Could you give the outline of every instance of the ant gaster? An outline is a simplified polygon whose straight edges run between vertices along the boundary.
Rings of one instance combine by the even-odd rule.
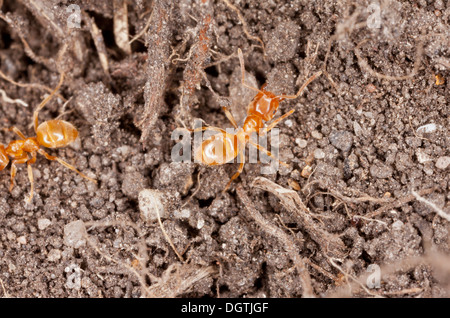
[[[14,179],[17,171],[16,164],[20,164],[27,163],[28,175],[31,185],[31,191],[27,202],[31,202],[33,196],[34,182],[31,164],[35,163],[37,153],[41,154],[49,160],[54,160],[79,174],[84,178],[95,183],[96,180],[86,176],[71,165],[58,157],[50,155],[39,147],[56,148],[64,147],[73,142],[78,137],[78,130],[70,123],[63,120],[51,120],[43,122],[39,126],[38,119],[38,113],[56,93],[62,85],[64,78],[64,73],[61,73],[60,80],[56,88],[52,91],[50,95],[44,99],[36,109],[33,115],[34,127],[36,137],[27,137],[16,127],[7,128],[6,130],[16,133],[21,139],[11,141],[6,148],[0,143],[0,171],[7,167],[11,157],[11,173],[10,186],[9,190],[12,191],[14,184]]]
[[[203,164],[210,165],[221,165],[231,161],[238,156],[240,164],[238,170],[231,178],[223,191],[224,192],[228,189],[232,182],[242,173],[245,161],[244,148],[248,143],[265,153],[270,157],[277,160],[268,150],[251,140],[251,134],[255,132],[261,136],[265,134],[275,127],[280,122],[293,113],[293,109],[276,119],[267,126],[263,123],[273,119],[281,101],[285,99],[296,99],[302,94],[307,85],[322,74],[322,71],[317,72],[306,81],[295,95],[276,95],[271,92],[264,89],[265,84],[260,90],[245,83],[245,69],[242,51],[238,48],[238,53],[242,76],[242,85],[257,92],[257,94],[248,106],[247,112],[247,116],[244,121],[243,127],[239,128],[232,114],[226,107],[222,107],[228,119],[237,131],[236,133],[228,133],[220,128],[211,126],[201,127],[190,131],[195,132],[209,130],[219,132],[204,140],[202,143],[194,152],[194,158]],[[286,164],[280,161],[281,164]]]

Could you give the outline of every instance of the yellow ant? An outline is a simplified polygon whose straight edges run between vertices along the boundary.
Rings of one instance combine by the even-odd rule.
[[[73,142],[78,137],[78,130],[70,123],[63,120],[51,120],[38,124],[38,113],[56,93],[62,85],[64,78],[64,73],[61,73],[60,80],[56,88],[51,93],[51,94],[42,101],[33,114],[34,128],[36,135],[35,137],[27,137],[16,127],[7,128],[6,130],[16,133],[21,139],[11,141],[6,148],[0,143],[0,171],[7,167],[11,156],[11,175],[9,192],[11,192],[14,186],[14,179],[17,171],[16,164],[20,164],[27,163],[28,175],[31,185],[30,195],[27,202],[31,202],[33,196],[34,182],[31,164],[35,163],[36,159],[37,153],[41,154],[49,160],[54,160],[79,174],[84,178],[92,182],[96,183],[97,181],[83,174],[74,167],[58,157],[50,155],[39,147],[43,146],[49,148],[57,148],[64,147]]]
[[[238,55],[240,62],[242,77],[242,85],[257,92],[257,94],[248,106],[247,112],[247,116],[244,121],[243,127],[239,128],[232,114],[226,107],[222,107],[226,116],[233,126],[238,131],[235,133],[228,133],[221,128],[210,126],[196,128],[188,131],[195,132],[209,130],[218,132],[219,133],[206,138],[198,148],[194,150],[194,158],[203,164],[211,166],[214,165],[221,165],[229,162],[239,156],[239,160],[240,164],[237,172],[231,178],[223,191],[227,191],[232,182],[242,173],[245,162],[244,149],[247,143],[248,143],[265,153],[270,157],[278,161],[272,154],[272,153],[257,143],[251,140],[251,134],[255,132],[261,136],[265,134],[275,127],[278,123],[293,113],[293,109],[276,119],[267,126],[263,123],[272,120],[279,106],[279,103],[285,99],[295,99],[299,97],[310,83],[322,74],[322,70],[313,75],[303,84],[295,95],[276,95],[271,92],[264,89],[265,85],[259,89],[248,85],[245,81],[245,69],[242,51],[238,48]],[[278,162],[287,165],[280,161]]]

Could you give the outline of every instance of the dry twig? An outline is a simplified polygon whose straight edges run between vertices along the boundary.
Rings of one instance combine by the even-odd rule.
[[[147,79],[144,90],[144,94],[145,104],[142,119],[136,124],[142,129],[142,133],[140,141],[145,144],[148,140],[161,111],[166,85],[166,80],[168,73],[166,69],[170,62],[169,58],[170,54],[170,38],[172,33],[170,20],[172,19],[172,14],[174,7],[173,1],[153,1],[153,7],[152,18],[146,36],[146,42],[148,46],[147,71],[146,69]]]

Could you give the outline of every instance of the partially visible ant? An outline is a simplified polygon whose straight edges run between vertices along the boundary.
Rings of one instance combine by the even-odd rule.
[[[36,109],[33,114],[34,128],[37,137],[26,137],[17,127],[6,128],[3,130],[15,132],[21,139],[11,141],[6,148],[0,143],[0,171],[6,168],[10,160],[10,156],[12,160],[11,165],[11,178],[9,191],[11,192],[14,186],[14,179],[17,171],[16,164],[20,164],[27,163],[28,175],[31,185],[31,190],[27,202],[31,202],[33,197],[34,183],[33,174],[31,164],[35,163],[37,153],[41,154],[49,160],[54,160],[79,174],[84,178],[92,182],[97,183],[97,181],[83,174],[74,167],[58,157],[50,155],[39,147],[56,148],[65,147],[74,141],[78,135],[77,129],[69,122],[62,120],[51,120],[43,122],[39,126],[38,119],[38,113],[56,93],[62,85],[64,78],[64,73],[61,73],[60,80],[56,88],[52,91],[50,95],[45,98]]]
[[[281,101],[285,99],[295,99],[299,97],[310,83],[322,74],[322,70],[313,75],[303,84],[295,95],[276,95],[271,92],[264,89],[265,83],[260,90],[245,83],[245,69],[242,51],[238,48],[238,55],[240,62],[242,77],[242,85],[257,92],[257,94],[248,106],[247,112],[247,116],[244,121],[243,127],[239,128],[233,116],[226,106],[222,107],[226,116],[233,126],[238,131],[235,133],[228,133],[221,128],[210,126],[196,128],[189,131],[194,132],[209,130],[218,132],[218,134],[213,135],[206,139],[202,143],[194,152],[194,157],[203,164],[210,165],[221,165],[231,161],[238,156],[240,164],[238,170],[231,178],[223,191],[227,191],[232,182],[242,173],[245,161],[244,150],[247,143],[250,144],[282,164],[287,165],[273,156],[270,151],[251,140],[251,134],[255,132],[261,136],[265,134],[275,127],[278,123],[293,113],[293,109],[276,119],[267,126],[263,123],[273,119]]]

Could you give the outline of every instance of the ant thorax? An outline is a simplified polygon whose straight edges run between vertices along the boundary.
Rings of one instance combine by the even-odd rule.
[[[250,115],[246,117],[243,127],[244,133],[245,131],[248,135],[249,134],[253,132],[257,132],[265,126],[261,117],[256,115]]]

